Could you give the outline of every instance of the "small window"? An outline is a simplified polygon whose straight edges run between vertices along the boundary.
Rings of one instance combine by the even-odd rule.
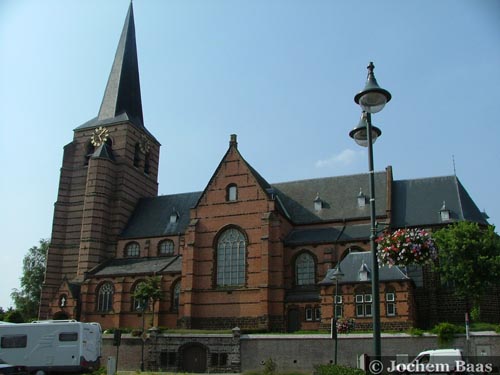
[[[317,321],[321,321],[321,308],[315,308],[315,320]]]
[[[158,246],[159,250],[159,255],[166,256],[170,256],[174,254],[174,242],[171,240],[164,240],[160,242]]]
[[[372,316],[372,295],[370,294],[358,294],[355,296],[356,306],[356,316],[359,317],[368,317]]]
[[[126,245],[125,252],[125,256],[128,257],[139,257],[140,253],[140,247],[138,243],[136,242],[131,242]]]
[[[387,316],[395,316],[396,314],[395,294],[394,292],[387,292],[386,295],[386,312]]]
[[[76,332],[63,332],[59,334],[59,341],[61,342],[65,342],[78,341],[78,333]]]
[[[306,308],[305,312],[306,314],[306,321],[312,321],[313,319],[313,309],[311,308]]]
[[[220,367],[225,366],[227,365],[228,355],[227,353],[212,353],[211,356],[211,366],[216,367]]]
[[[236,185],[234,184],[232,184],[227,187],[226,200],[229,201],[236,201],[238,198],[238,190]]]
[[[343,300],[341,295],[337,295],[336,297],[335,295],[335,307],[334,305],[335,311],[335,317],[337,318],[341,318],[343,315],[343,308],[342,304]]]
[[[27,347],[27,335],[8,335],[6,336],[2,336],[1,339],[1,345],[0,343],[1,348],[23,348]]]
[[[174,311],[178,311],[179,309],[179,304],[181,287],[181,283],[179,280],[174,286],[172,296],[172,310]]]

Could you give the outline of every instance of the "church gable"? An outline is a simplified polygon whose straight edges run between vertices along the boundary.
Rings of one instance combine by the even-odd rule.
[[[246,215],[250,213],[263,212],[270,211],[267,202],[271,200],[266,190],[270,188],[270,186],[265,179],[256,172],[243,158],[237,148],[236,135],[231,135],[231,139],[229,148],[199,199],[195,208],[198,217],[205,217],[208,215],[216,217],[239,215]],[[208,207],[210,212],[206,211]]]

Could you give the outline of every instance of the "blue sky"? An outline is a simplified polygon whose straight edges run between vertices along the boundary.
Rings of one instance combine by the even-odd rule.
[[[228,146],[229,135],[236,132],[242,156],[271,183],[302,179],[367,172],[367,153],[350,139],[347,133],[359,122],[360,110],[352,98],[364,86],[368,61],[374,61],[378,84],[391,92],[394,99],[372,120],[383,132],[374,149],[376,171],[392,165],[395,179],[451,175],[455,172],[480,209],[489,213],[491,224],[500,224],[499,170],[500,160],[500,131],[498,89],[500,82],[500,0],[423,0],[419,1],[293,0],[135,0],[134,9],[145,125],[162,144],[160,163],[159,192],[163,194],[203,190]],[[72,141],[73,129],[97,115],[128,7],[129,1],[0,0],[0,158],[2,165],[0,227],[4,238],[0,256],[2,266],[1,307],[11,306],[10,292],[19,286],[24,254],[42,238],[49,238],[64,145]]]

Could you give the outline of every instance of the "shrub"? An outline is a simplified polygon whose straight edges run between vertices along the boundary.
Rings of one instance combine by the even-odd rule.
[[[449,345],[453,341],[454,335],[461,332],[460,328],[450,323],[444,322],[440,323],[433,328],[433,332],[437,334],[438,338],[438,343],[439,347],[444,347]]]
[[[408,334],[412,335],[410,336],[415,336],[419,337],[423,336],[424,331],[418,328],[415,328],[413,327],[408,330]]]
[[[265,361],[264,366],[263,375],[274,375],[276,371],[277,367],[276,363],[274,362],[272,358],[269,358]]]
[[[314,366],[315,372],[314,370],[314,375],[365,375],[365,371],[355,368],[345,367],[347,366],[335,365],[330,364],[328,365],[318,365]]]

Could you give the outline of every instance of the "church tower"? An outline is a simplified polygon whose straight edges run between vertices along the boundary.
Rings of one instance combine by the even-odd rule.
[[[157,180],[160,144],[144,126],[134,23],[133,7],[131,2],[128,11],[98,116],[75,129],[73,141],[65,146],[57,200],[55,204],[51,243],[47,257],[47,267],[43,286],[39,317],[43,319],[52,318],[59,313],[64,317],[78,318],[78,296],[81,283],[85,280],[86,272],[108,259],[116,257],[116,241],[140,198],[157,196],[158,186]]]

